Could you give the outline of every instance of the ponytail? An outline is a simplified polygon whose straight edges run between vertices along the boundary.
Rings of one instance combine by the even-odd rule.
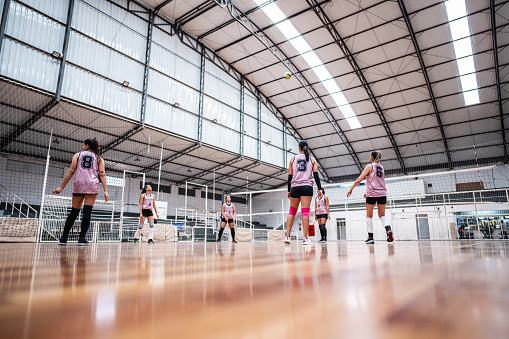
[[[372,151],[371,154],[372,159],[373,157],[373,162],[375,163],[379,163],[381,159],[381,151],[377,150],[378,151]]]
[[[88,145],[90,151],[94,152],[97,156],[98,158],[100,157],[99,148],[99,144],[96,138],[95,137],[91,139],[90,138],[85,140],[83,144]]]
[[[305,140],[301,140],[299,143],[299,148],[304,152],[306,159],[307,163],[310,159],[309,154],[309,150],[307,141]]]
[[[142,194],[145,194],[146,192],[146,186],[149,184],[145,184],[142,190]]]

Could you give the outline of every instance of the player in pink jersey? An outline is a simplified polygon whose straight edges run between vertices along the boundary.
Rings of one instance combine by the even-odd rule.
[[[329,204],[329,198],[325,194],[325,190],[321,189],[323,190],[318,192],[318,196],[315,199],[315,219],[318,222],[320,231],[321,238],[319,242],[327,242],[327,234],[326,223],[328,218],[330,221]]]
[[[226,203],[222,205],[221,216],[221,227],[218,234],[217,242],[220,242],[227,222],[229,226],[231,233],[233,243],[238,243],[235,239],[235,235],[234,222],[236,215],[235,206],[231,201],[231,197],[228,195],[226,198]]]
[[[86,139],[83,144],[83,151],[74,155],[70,168],[65,176],[61,186],[53,191],[53,194],[60,194],[74,174],[76,174],[73,185],[72,209],[66,220],[63,233],[59,241],[59,245],[66,245],[69,232],[79,214],[81,208],[84,200],[84,203],[81,225],[81,230],[78,241],[79,246],[87,246],[86,234],[90,225],[91,213],[97,197],[99,193],[100,183],[102,183],[104,193],[105,201],[109,201],[109,196],[107,189],[104,159],[99,155],[99,145],[97,139],[92,139]]]
[[[366,199],[366,222],[368,234],[368,239],[366,240],[366,244],[374,244],[373,233],[373,224],[372,220],[374,207],[378,204],[378,214],[386,231],[387,239],[388,243],[393,241],[393,234],[385,216],[386,198],[387,193],[385,183],[385,174],[383,166],[380,164],[381,156],[381,151],[372,151],[370,157],[370,164],[367,165],[361,175],[357,179],[347,194],[349,198],[354,188],[366,177],[366,194],[364,195]]]
[[[152,209],[156,212],[157,219],[159,217],[155,202],[155,195],[151,193],[152,189],[151,185],[146,184],[142,190],[142,193],[140,197],[140,206],[139,226],[137,231],[134,237],[134,242],[137,242],[142,230],[145,219],[146,217],[149,222],[149,231],[148,244],[154,244],[153,237],[154,219]]]
[[[313,175],[320,195],[322,194],[322,189],[318,173],[318,166],[316,160],[309,156],[308,142],[302,139],[299,143],[299,154],[291,158],[289,165],[288,186],[288,197],[290,200],[290,208],[287,220],[287,234],[285,239],[285,243],[290,243],[290,236],[293,223],[300,203],[301,205],[302,221],[304,237],[303,241],[303,245],[312,245],[312,241],[308,238],[309,234],[309,221],[310,207],[313,194]]]

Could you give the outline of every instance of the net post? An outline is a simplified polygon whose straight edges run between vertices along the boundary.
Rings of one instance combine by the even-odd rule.
[[[164,145],[162,142],[161,145],[160,160],[159,165],[158,182],[158,187],[157,192],[158,190],[157,199],[158,200],[159,200],[160,188],[160,183],[162,168],[162,163],[163,151]]]
[[[477,204],[475,196],[475,192],[472,192],[473,196],[474,205],[475,209],[476,223],[476,228],[478,232],[479,230],[479,224],[478,213]]]
[[[185,194],[184,211],[184,227],[188,226],[187,225],[187,202],[188,198],[187,196],[188,184],[186,180],[185,187]]]
[[[39,217],[39,221],[36,233],[36,242],[40,242],[41,226],[42,228],[43,220],[43,213],[45,198],[46,187],[48,175],[50,158],[50,154],[51,146],[53,131],[53,126],[51,129],[49,142],[48,145],[48,149],[46,161],[44,179],[43,181],[42,194]]]
[[[124,201],[124,197],[126,181],[126,170],[124,170],[123,175],[122,188],[121,207],[120,218],[120,222],[119,233],[120,241],[122,241],[123,232],[123,228],[124,208],[125,208]]]
[[[416,196],[415,200],[416,212],[417,230],[417,240],[421,240],[420,220],[419,209],[418,203],[418,199]]]
[[[452,234],[450,232],[450,228],[448,224],[447,206],[446,204],[445,195],[446,194],[442,194],[444,207],[444,208],[445,226],[448,231],[447,232],[449,235],[449,239],[452,240]],[[442,240],[443,242],[443,239]]]
[[[250,225],[251,231],[253,234],[253,230],[252,215],[252,193],[249,193],[249,200],[250,216]]]
[[[207,243],[207,232],[208,214],[208,186],[206,186],[205,189],[205,217],[204,232],[205,230],[204,242]]]
[[[285,217],[284,208],[284,199],[281,199],[282,207],[282,214],[283,220],[282,218],[283,222],[282,227],[284,234],[285,232],[285,224],[284,215]]]

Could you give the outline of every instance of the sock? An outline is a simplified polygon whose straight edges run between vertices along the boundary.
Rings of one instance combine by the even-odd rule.
[[[232,241],[235,241],[235,230],[233,227],[231,230]]]
[[[366,218],[366,225],[368,233],[373,233],[373,225],[372,218]]]
[[[224,230],[225,229],[221,227],[219,231],[218,238],[217,240],[220,240],[222,236]]]
[[[323,239],[327,239],[327,230],[325,224],[324,224],[320,225],[320,227],[321,231],[323,228]]]
[[[68,235],[70,231],[70,230],[74,223],[78,215],[79,215],[80,209],[78,209],[72,208],[72,209],[66,220],[63,233],[62,234],[61,238],[63,241],[67,241]]]
[[[387,231],[391,229],[389,223],[388,224],[386,216],[381,216],[380,219],[382,223],[382,224],[385,228]]]
[[[392,231],[391,230],[391,226],[387,225],[386,227],[385,225],[386,232]]]
[[[84,240],[86,237],[86,235],[90,225],[91,215],[91,211],[92,213],[93,206],[85,205],[83,208],[83,213],[81,225],[81,231],[79,237],[79,238]]]
[[[153,239],[154,222],[153,224],[153,222],[149,222],[149,239]]]
[[[140,236],[143,226],[142,222],[141,224],[140,222],[138,229],[135,234],[134,237],[134,238],[138,238]]]
[[[368,236],[369,238],[373,238],[373,233],[369,233],[368,231]]]

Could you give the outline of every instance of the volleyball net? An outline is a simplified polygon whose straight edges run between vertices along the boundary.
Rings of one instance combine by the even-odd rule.
[[[386,178],[387,196],[386,214],[397,240],[417,240],[421,239],[438,240],[463,239],[507,239],[509,234],[509,187],[508,168],[503,165],[479,166],[450,171],[444,171]],[[330,218],[327,222],[328,236],[329,240],[364,240],[366,233],[365,221],[366,211],[364,195],[366,191],[364,182],[354,189],[352,195],[347,198],[347,194],[354,182],[333,183],[322,185],[329,200]],[[286,219],[289,208],[289,201],[286,187],[280,189],[236,192],[231,195],[248,196],[247,202],[250,213],[238,214],[238,223],[249,227],[254,230],[287,230]],[[297,239],[302,236],[302,216],[299,208],[292,229],[292,238]],[[385,231],[380,222],[375,208],[373,219],[375,238],[385,239]],[[315,194],[312,201],[310,223],[313,227],[311,234],[318,238],[318,224],[315,218],[315,208],[314,199],[317,195],[315,186]]]

